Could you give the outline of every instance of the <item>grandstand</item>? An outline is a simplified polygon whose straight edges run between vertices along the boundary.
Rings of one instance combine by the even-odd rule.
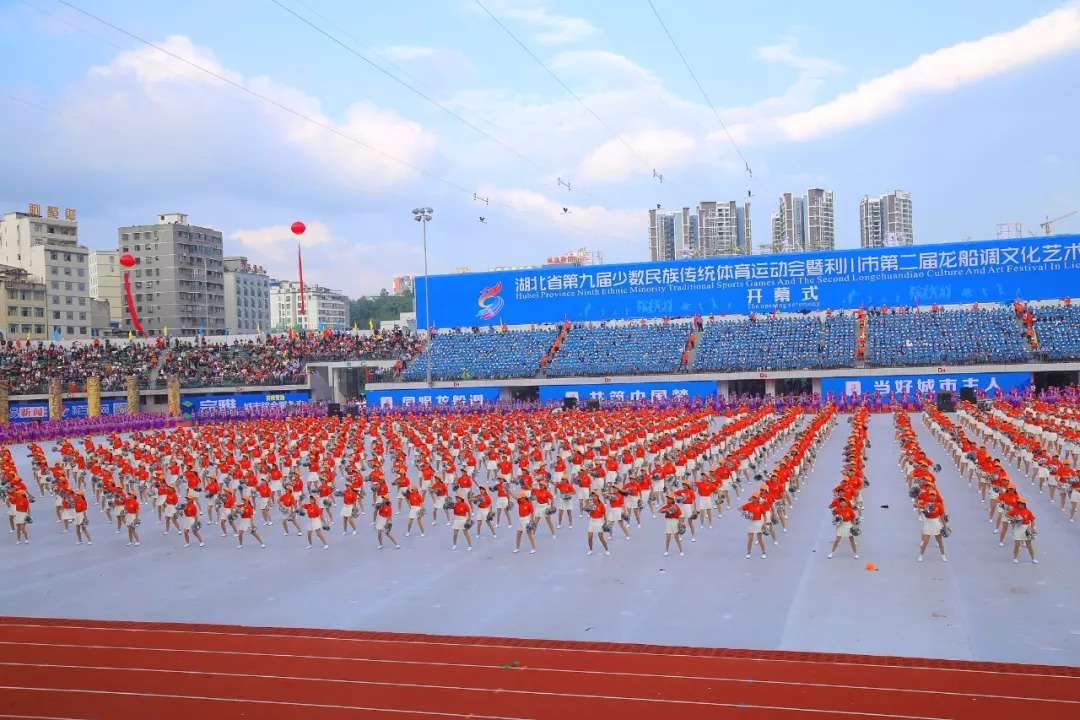
[[[854,357],[855,319],[848,315],[826,316],[823,312],[808,316],[756,316],[751,318],[713,321],[705,324],[694,368],[700,371],[733,372],[752,370],[821,369],[852,366]]]
[[[935,312],[891,311],[886,313],[871,310],[866,319],[866,363],[871,366],[888,367],[943,365],[967,365],[985,363],[1023,363],[1032,355],[1023,337],[1023,329],[1011,309],[999,307],[941,309]]]
[[[1036,344],[1035,354],[1045,362],[1059,362],[1080,360],[1080,308],[1070,304],[1063,304],[1040,305],[1032,309],[1034,337]]]
[[[682,358],[691,334],[691,326],[686,322],[665,323],[624,323],[601,324],[597,326],[577,324],[569,331],[547,370],[547,375],[553,377],[617,375],[664,374],[677,372],[683,365]]]
[[[432,340],[433,350],[423,350],[407,365],[401,375],[403,380],[421,380],[426,377],[428,358],[430,352],[433,379],[440,380],[465,379],[498,379],[537,376],[543,358],[551,347],[556,337],[555,329],[537,330],[456,330],[436,334]]]

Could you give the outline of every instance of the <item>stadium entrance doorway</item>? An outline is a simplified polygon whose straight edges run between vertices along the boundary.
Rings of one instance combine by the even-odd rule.
[[[734,380],[729,382],[729,395],[741,395],[746,394],[763,396],[766,391],[766,384],[764,380],[750,379],[752,380]]]
[[[813,384],[811,379],[803,378],[790,378],[786,379],[777,379],[775,382],[775,395],[788,395],[792,394],[799,395],[812,393],[813,389]]]
[[[539,400],[539,390],[538,386],[514,386],[510,388],[511,400],[516,401],[531,402]]]
[[[1078,371],[1050,371],[1048,372],[1039,372],[1033,373],[1033,382],[1035,390],[1038,391],[1048,387],[1057,387],[1062,388],[1077,384],[1078,380]]]

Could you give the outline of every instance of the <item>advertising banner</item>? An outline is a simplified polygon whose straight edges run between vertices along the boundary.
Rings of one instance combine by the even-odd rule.
[[[368,390],[365,397],[368,408],[386,408],[405,407],[415,405],[467,405],[498,401],[500,394],[499,387],[435,388],[419,387],[415,389],[401,390]]]
[[[990,395],[999,388],[1006,393],[1011,389],[1023,390],[1031,384],[1031,374],[1021,372],[983,373],[946,373],[915,375],[894,375],[851,377],[826,377],[821,379],[821,395],[826,396],[831,392],[834,396],[880,392],[883,396],[889,393],[899,396],[904,393],[913,394],[918,391],[924,394],[934,394],[939,391],[959,391],[965,387],[983,391]]]
[[[45,421],[50,419],[49,402],[45,400],[26,402],[10,402],[8,410],[8,418],[10,422],[22,422]],[[69,418],[89,417],[89,402],[85,399],[78,400],[64,400],[63,405],[63,418]],[[127,398],[120,397],[116,398],[100,398],[100,415],[123,414],[127,413]]]
[[[425,283],[416,283],[417,328],[469,327],[475,324],[524,324],[563,321],[596,321],[633,318],[657,318],[716,313],[785,312],[881,306],[904,306],[1064,298],[1075,292],[1075,275],[1080,266],[1080,235],[1021,239],[661,262],[527,269],[431,276],[428,281],[431,303],[425,301]],[[432,318],[424,316],[429,304]]]
[[[547,385],[539,385],[539,399],[544,402],[549,401],[561,401],[568,397],[575,398],[581,403],[591,400],[631,401],[648,400],[661,400],[681,398],[690,399],[695,397],[704,398],[716,396],[717,383],[709,381],[685,381],[680,382],[628,383],[599,383]]]
[[[182,395],[180,401],[181,412],[186,415],[197,414],[208,411],[247,409],[263,409],[291,404],[309,402],[310,395],[308,391],[292,391],[280,393],[246,393],[195,395]]]

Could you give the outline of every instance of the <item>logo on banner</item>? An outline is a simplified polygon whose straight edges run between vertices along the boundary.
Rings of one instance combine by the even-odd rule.
[[[493,286],[485,288],[481,293],[478,299],[478,305],[480,308],[476,315],[480,319],[485,320],[489,320],[493,318],[501,311],[504,306],[504,300],[499,294],[503,287],[500,281]]]

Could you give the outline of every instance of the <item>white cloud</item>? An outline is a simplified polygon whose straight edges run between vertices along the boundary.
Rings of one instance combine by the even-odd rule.
[[[865,124],[897,110],[921,94],[949,91],[1080,48],[1080,10],[1074,4],[1034,19],[1017,29],[984,37],[975,41],[962,43],[921,56],[912,64],[869,81],[825,104],[778,119],[776,125],[787,139],[798,141],[808,140],[847,128]]]
[[[222,65],[210,51],[196,46],[189,38],[173,35],[160,44],[165,50],[313,119],[318,125],[250,96],[180,60],[149,47],[122,53],[106,65],[91,68],[85,82],[74,87],[65,102],[65,113],[109,127],[119,124],[128,132],[167,144],[200,148],[238,160],[238,155],[264,165],[270,153],[274,164],[301,176],[328,178],[361,191],[380,191],[418,177],[405,163],[422,166],[435,154],[437,138],[418,124],[401,117],[396,111],[361,101],[349,105],[340,121],[326,115],[319,100],[298,89],[264,76],[248,78]],[[110,158],[119,167],[132,166],[150,172],[142,147],[133,153],[129,143],[128,150]],[[197,153],[172,157],[180,167],[192,162],[203,162]],[[101,149],[90,143],[77,143],[75,152],[91,155]],[[110,154],[118,148],[111,143],[106,146]]]
[[[462,53],[454,49],[408,45],[393,45],[376,49],[377,56],[396,64],[408,66],[412,71],[418,73],[422,78],[440,87],[447,84],[458,83],[473,77],[475,70],[473,63]]]
[[[646,170],[642,164],[642,159],[661,167],[682,167],[693,159],[697,144],[693,136],[676,129],[663,129],[646,131],[631,135],[622,136],[625,143],[617,139],[612,139],[589,153],[581,165],[580,176],[585,182],[603,182],[607,183],[623,181]]]
[[[392,276],[416,264],[422,254],[416,243],[409,244],[393,240],[377,242],[362,242],[354,241],[335,233],[327,222],[305,220],[306,230],[299,238],[302,251],[305,282],[316,283],[343,291],[352,296],[366,292],[370,293],[387,286]],[[271,277],[282,279],[296,279],[298,275],[297,254],[297,236],[292,233],[290,224],[235,230],[229,234],[229,239],[237,241],[254,261],[265,266]]]
[[[532,39],[547,45],[564,45],[580,41],[596,33],[597,29],[587,19],[553,13],[543,3],[532,0],[502,0],[498,2],[486,2],[485,4],[492,13],[501,19],[510,18],[532,26],[536,29]]]

